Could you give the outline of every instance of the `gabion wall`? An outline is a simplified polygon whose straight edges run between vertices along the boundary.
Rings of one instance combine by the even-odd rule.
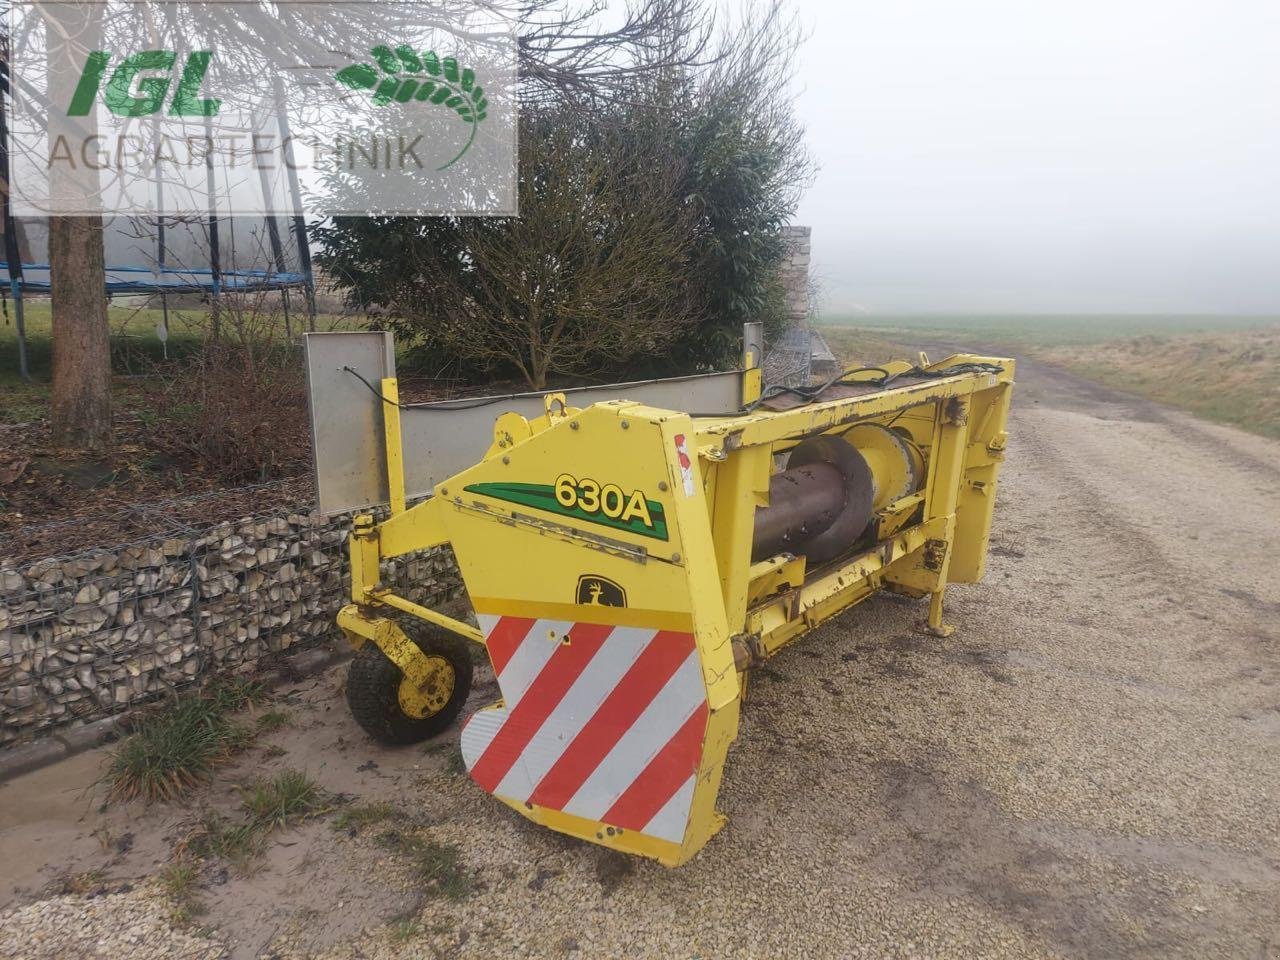
[[[0,747],[62,725],[95,720],[218,673],[245,671],[265,655],[314,643],[335,632],[333,617],[349,595],[349,573],[346,543],[352,518],[279,511],[180,533],[169,533],[114,547],[19,564],[0,558]],[[387,563],[383,579],[420,604],[435,605],[459,598],[463,587],[448,549],[427,552]]]

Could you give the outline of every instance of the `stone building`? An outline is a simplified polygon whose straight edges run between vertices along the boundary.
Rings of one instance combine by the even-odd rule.
[[[838,372],[840,365],[823,337],[812,328],[812,305],[810,294],[811,227],[792,225],[782,228],[789,248],[782,270],[786,301],[786,325],[783,331],[768,344],[765,351],[764,372],[766,384],[794,386],[804,385],[813,379],[827,378]]]

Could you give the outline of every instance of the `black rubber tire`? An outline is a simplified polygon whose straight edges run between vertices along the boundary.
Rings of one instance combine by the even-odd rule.
[[[405,714],[400,705],[398,693],[403,676],[402,671],[372,642],[367,642],[357,651],[349,669],[346,687],[347,702],[354,718],[361,728],[374,739],[387,745],[404,745],[416,743],[441,733],[453,723],[466,700],[472,684],[473,663],[467,641],[442,629],[415,621],[397,624],[424,653],[445,657],[455,671],[455,686],[449,701],[441,711],[426,718],[415,718]]]

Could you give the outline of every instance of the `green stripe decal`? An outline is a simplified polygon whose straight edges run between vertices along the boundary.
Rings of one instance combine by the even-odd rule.
[[[556,498],[554,485],[547,484],[509,482],[472,483],[464,488],[465,492],[481,495],[551,513],[656,539],[667,540],[668,534],[663,507],[659,501],[645,499],[653,526],[647,526],[639,516],[626,521],[609,517],[602,512],[589,513],[578,506],[566,508]]]

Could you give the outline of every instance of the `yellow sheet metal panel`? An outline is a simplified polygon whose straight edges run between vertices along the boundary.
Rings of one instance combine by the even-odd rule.
[[[587,839],[676,863],[697,852],[718,824],[713,812],[719,770],[736,729],[737,686],[700,467],[693,456],[690,419],[638,406],[598,405],[531,434],[441,485],[443,521],[473,602],[503,700],[476,713],[466,723],[461,737],[464,762],[476,783],[527,816]]]
[[[999,467],[1003,461],[1007,439],[1006,428],[1012,392],[1012,382],[1006,382],[997,387],[973,395],[971,406],[972,425],[964,465],[964,474],[956,508],[956,528],[949,571],[950,582],[975,583],[984,575],[991,526],[997,493]],[[1013,361],[1008,361],[1007,377],[1013,378]]]

